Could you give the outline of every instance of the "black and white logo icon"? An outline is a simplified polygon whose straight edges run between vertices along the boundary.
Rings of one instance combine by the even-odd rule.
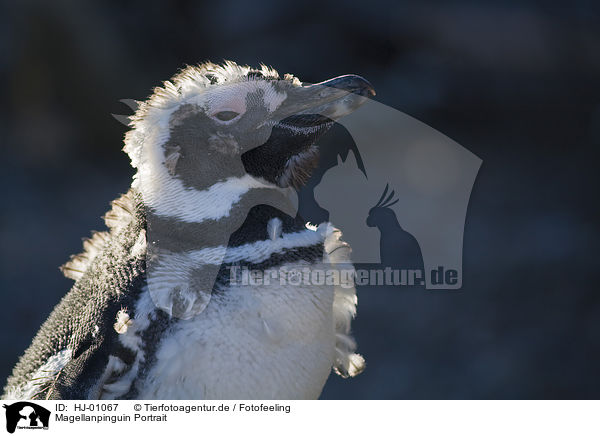
[[[16,429],[48,429],[51,412],[43,407],[30,402],[23,401],[21,402],[17,402],[10,405],[4,405],[6,418],[6,430],[10,433],[14,433]]]

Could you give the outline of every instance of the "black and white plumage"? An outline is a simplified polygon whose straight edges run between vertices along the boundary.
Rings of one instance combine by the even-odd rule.
[[[295,215],[289,192],[305,182],[319,154],[314,142],[337,119],[355,109],[373,92],[368,82],[357,76],[344,76],[309,87],[288,74],[283,78],[267,67],[255,70],[229,62],[222,66],[207,64],[187,68],[157,90],[136,112],[125,140],[125,149],[137,171],[130,191],[114,202],[105,219],[109,231],[94,234],[84,245],[84,253],[73,257],[61,270],[76,283],[56,307],[14,369],[3,394],[6,399],[278,399],[317,398],[332,368],[341,376],[354,376],[365,366],[349,333],[357,304],[352,277],[333,285],[282,285],[277,281],[262,285],[232,286],[229,281],[229,266],[265,270],[275,268],[351,266],[348,245],[341,240],[341,233],[327,222],[312,228]]]

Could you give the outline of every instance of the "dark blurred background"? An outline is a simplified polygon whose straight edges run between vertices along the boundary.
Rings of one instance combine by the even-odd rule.
[[[121,149],[125,127],[110,115],[131,113],[119,99],[145,99],[153,88],[186,64],[227,59],[255,66],[262,62],[312,83],[348,72],[363,75],[373,83],[379,101],[420,119],[484,159],[471,197],[464,239],[464,287],[459,291],[359,289],[359,315],[353,327],[368,368],[352,381],[331,376],[322,398],[600,398],[600,311],[597,171],[600,136],[600,4],[591,0],[555,2],[513,1],[352,1],[333,3],[322,1],[167,1],[44,2],[0,2],[0,119],[2,207],[0,217],[1,378],[5,377],[52,308],[72,284],[57,268],[81,248],[81,238],[104,228],[101,218],[111,200],[128,189],[133,171]]]

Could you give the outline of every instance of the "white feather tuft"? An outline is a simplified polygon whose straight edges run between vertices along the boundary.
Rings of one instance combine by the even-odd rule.
[[[6,396],[5,400],[20,400],[35,399],[43,393],[42,389],[57,376],[71,359],[72,353],[71,349],[66,348],[51,357],[41,366],[37,370],[30,378],[30,381],[25,385],[11,391]],[[46,399],[50,391],[45,393],[42,399]]]
[[[282,231],[282,223],[280,219],[278,218],[272,218],[272,219],[268,221],[267,228],[267,233],[269,238],[273,241],[281,237]]]
[[[116,320],[113,326],[115,331],[120,334],[126,333],[128,329],[133,323],[133,322],[130,318],[129,314],[127,313],[127,309],[122,309],[117,313]]]
[[[334,327],[336,334],[335,364],[333,369],[343,377],[352,377],[362,372],[365,366],[365,362],[361,355],[355,354],[356,344],[350,333],[352,320],[356,314],[357,297],[354,282],[354,268],[350,258],[351,250],[350,245],[341,240],[342,232],[334,227],[329,223],[324,223],[318,226],[318,230],[325,232],[324,251],[324,262],[350,273],[346,274],[340,274],[340,278],[346,280],[335,286],[333,308]]]

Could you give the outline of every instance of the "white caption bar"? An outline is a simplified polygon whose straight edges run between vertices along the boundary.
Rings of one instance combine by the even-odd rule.
[[[469,435],[529,435],[533,434],[556,435],[574,434],[579,435],[600,435],[600,424],[597,418],[600,405],[598,401],[55,401],[7,402],[4,409],[3,424],[9,432],[23,436],[37,429],[46,429],[45,435],[92,435],[123,434],[127,432],[167,432],[174,434],[208,433],[214,430],[219,435],[237,431],[245,435],[258,434],[263,435],[300,434],[346,434]]]

